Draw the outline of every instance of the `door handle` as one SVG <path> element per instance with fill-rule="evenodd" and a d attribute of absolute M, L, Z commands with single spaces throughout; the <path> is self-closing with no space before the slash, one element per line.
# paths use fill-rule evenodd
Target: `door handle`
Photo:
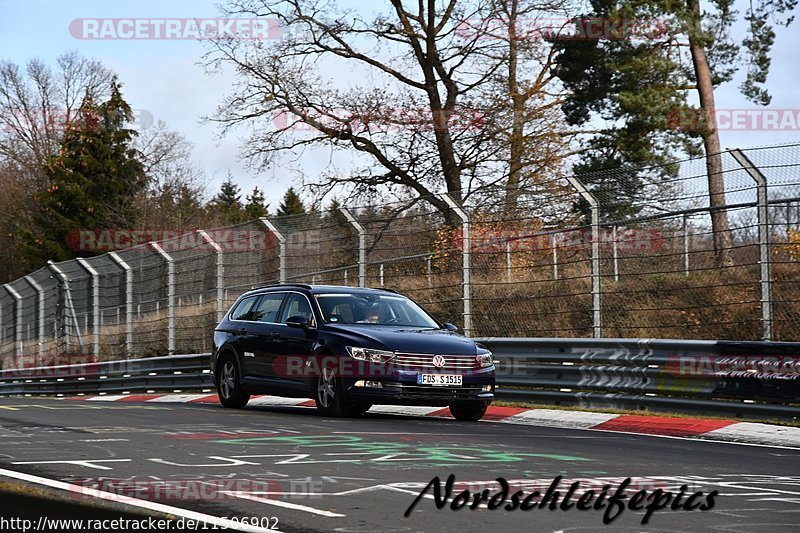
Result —
<path fill-rule="evenodd" d="M 238 332 L 241 335 L 246 335 L 248 331 L 247 330 L 247 329 L 243 327 L 239 329 Z"/>

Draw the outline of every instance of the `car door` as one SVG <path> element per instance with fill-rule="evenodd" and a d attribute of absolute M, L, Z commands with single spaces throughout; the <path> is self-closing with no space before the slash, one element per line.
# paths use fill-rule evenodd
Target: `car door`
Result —
<path fill-rule="evenodd" d="M 274 357 L 274 367 L 283 374 L 281 381 L 287 386 L 300 391 L 306 391 L 305 376 L 300 363 L 305 361 L 313 352 L 313 347 L 318 337 L 316 326 L 317 322 L 311 307 L 311 303 L 306 295 L 296 292 L 289 292 L 285 300 L 279 316 L 278 333 L 274 346 L 276 350 Z M 290 317 L 303 316 L 309 323 L 308 329 L 287 326 L 286 322 Z"/>
<path fill-rule="evenodd" d="M 251 370 L 251 376 L 257 380 L 268 380 L 274 377 L 270 363 L 270 355 L 275 349 L 274 344 L 278 336 L 278 314 L 286 293 L 282 292 L 270 292 L 262 295 L 260 300 L 254 305 L 250 312 L 247 327 L 250 334 L 247 339 L 247 350 L 245 354 L 248 360 L 247 365 Z"/>
<path fill-rule="evenodd" d="M 254 330 L 251 325 L 252 311 L 260 299 L 262 295 L 253 295 L 241 300 L 230 313 L 229 318 L 229 327 L 225 330 L 234 337 L 231 343 L 239 356 L 241 365 L 242 378 L 246 378 L 254 373 L 253 359 L 252 355 Z"/>

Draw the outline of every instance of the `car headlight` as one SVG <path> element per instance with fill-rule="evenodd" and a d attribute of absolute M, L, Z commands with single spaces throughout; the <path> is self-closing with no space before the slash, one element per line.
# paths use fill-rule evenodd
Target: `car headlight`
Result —
<path fill-rule="evenodd" d="M 476 360 L 481 367 L 485 367 L 492 366 L 494 363 L 493 356 L 491 352 L 485 352 L 476 356 Z"/>
<path fill-rule="evenodd" d="M 349 355 L 355 359 L 375 363 L 385 363 L 394 357 L 396 353 L 387 351 L 348 346 L 346 348 Z"/>

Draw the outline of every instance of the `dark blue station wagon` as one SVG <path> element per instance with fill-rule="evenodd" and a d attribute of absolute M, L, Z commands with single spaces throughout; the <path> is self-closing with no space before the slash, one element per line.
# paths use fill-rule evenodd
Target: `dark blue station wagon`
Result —
<path fill-rule="evenodd" d="M 456 332 L 455 325 L 439 322 L 412 300 L 391 290 L 296 284 L 279 284 L 252 290 L 240 296 L 216 328 L 210 366 L 222 406 L 234 408 L 244 407 L 252 394 L 313 398 L 320 413 L 331 416 L 358 416 L 375 404 L 448 406 L 453 416 L 460 420 L 480 420 L 494 396 L 495 369 L 491 351 Z"/>

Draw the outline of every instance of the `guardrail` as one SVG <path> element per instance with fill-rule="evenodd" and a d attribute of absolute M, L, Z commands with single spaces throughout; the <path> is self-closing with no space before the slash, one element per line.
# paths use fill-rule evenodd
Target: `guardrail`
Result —
<path fill-rule="evenodd" d="M 491 349 L 497 360 L 498 398 L 591 407 L 685 411 L 760 417 L 799 418 L 800 411 L 800 343 L 633 339 L 545 339 L 485 338 L 476 340 Z"/>
<path fill-rule="evenodd" d="M 137 392 L 167 392 L 213 388 L 213 383 L 208 368 L 210 354 L 190 354 L 68 365 L 44 366 L 16 369 L 5 369 L 0 372 L 0 395 L 31 394 L 35 395 L 114 394 Z"/>
<path fill-rule="evenodd" d="M 497 398 L 502 399 L 594 407 L 702 412 L 792 419 L 800 417 L 800 343 L 625 339 L 546 339 L 485 338 L 476 340 L 492 350 L 497 361 Z M 0 395 L 37 394 L 53 395 L 183 391 L 211 389 L 213 385 L 208 369 L 209 354 L 190 354 L 83 364 L 0 370 Z"/>

